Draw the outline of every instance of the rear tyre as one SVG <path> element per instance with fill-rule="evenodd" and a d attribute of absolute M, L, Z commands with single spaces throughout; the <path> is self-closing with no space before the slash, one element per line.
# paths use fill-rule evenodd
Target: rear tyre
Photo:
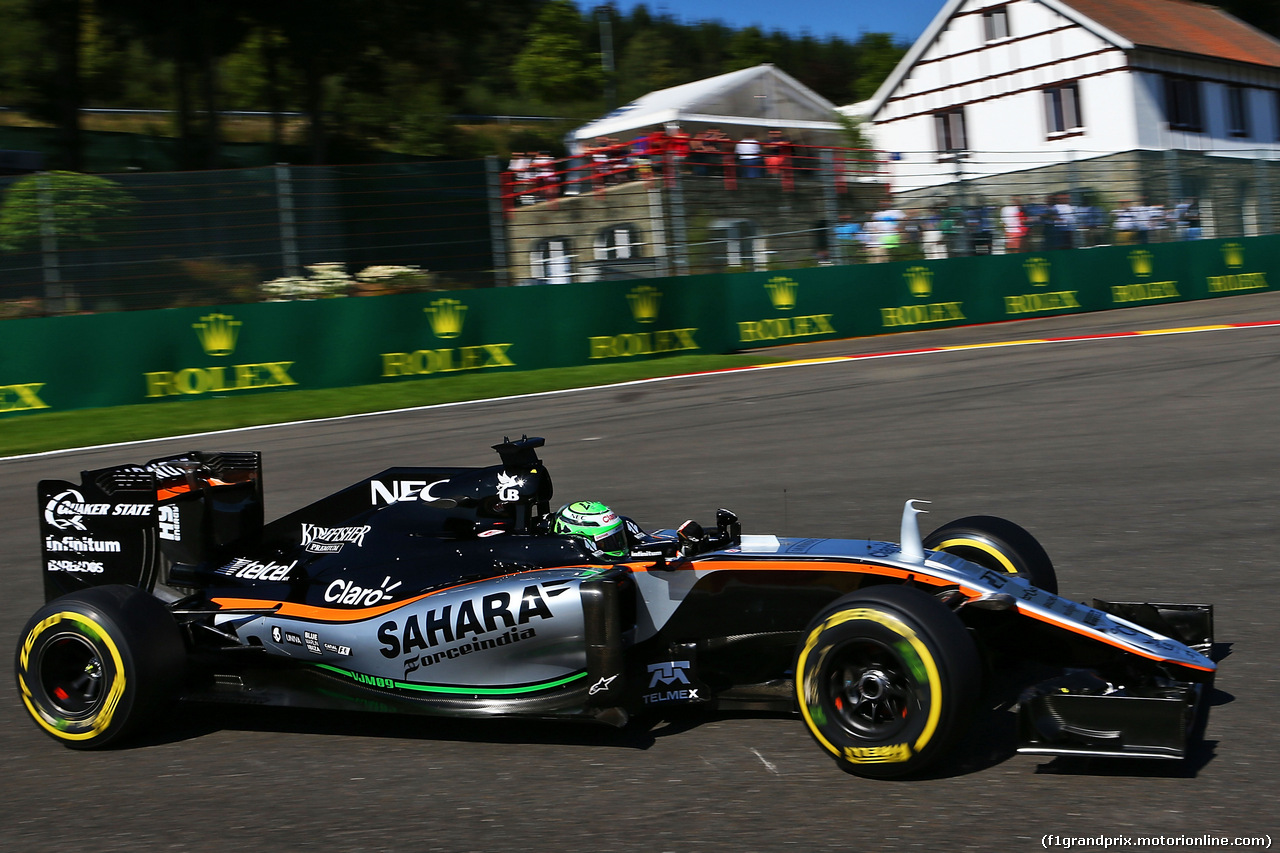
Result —
<path fill-rule="evenodd" d="M 909 586 L 877 586 L 851 594 L 831 604 L 810 623 L 796 656 L 795 683 L 800 712 L 812 736 L 846 770 L 862 777 L 891 778 L 918 772 L 946 755 L 969 722 L 976 704 L 982 674 L 976 646 L 955 614 L 933 596 Z"/>
<path fill-rule="evenodd" d="M 990 569 L 1023 578 L 1032 584 L 1051 593 L 1058 593 L 1058 584 L 1055 570 L 1045 550 L 1032 534 L 1013 522 L 995 516 L 970 516 L 947 523 L 922 539 L 925 548 L 954 554 L 964 559 Z"/>
<path fill-rule="evenodd" d="M 139 732 L 175 694 L 182 679 L 186 656 L 180 629 L 163 603 L 141 589 L 118 584 L 88 589 L 55 599 L 35 613 L 22 632 L 15 656 L 15 671 L 20 697 L 35 723 L 54 739 L 71 748 L 88 749 L 109 746 Z"/>

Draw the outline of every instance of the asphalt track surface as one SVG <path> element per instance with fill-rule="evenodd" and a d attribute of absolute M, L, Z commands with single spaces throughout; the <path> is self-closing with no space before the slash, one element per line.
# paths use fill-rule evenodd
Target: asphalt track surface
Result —
<path fill-rule="evenodd" d="M 264 451 L 269 518 L 393 464 L 493 464 L 491 445 L 506 435 L 543 435 L 559 499 L 599 498 L 649 526 L 667 526 L 730 506 L 749 532 L 896 538 L 902 503 L 910 497 L 933 500 L 922 528 L 971 513 L 1003 514 L 1035 532 L 1054 559 L 1065 596 L 1215 603 L 1218 641 L 1226 646 L 1204 744 L 1187 763 L 1072 761 L 1014 754 L 1009 714 L 989 715 L 953 762 L 928 778 L 888 783 L 841 774 L 794 717 L 713 715 L 636 732 L 567 725 L 185 708 L 165 730 L 138 746 L 94 753 L 67 751 L 36 729 L 20 707 L 10 670 L 0 684 L 0 850 L 664 851 L 1041 850 L 1045 838 L 1277 837 L 1280 770 L 1277 520 L 1280 516 L 1280 325 L 1181 334 L 1109 337 L 1021 346 L 964 349 L 722 375 L 242 432 L 230 435 L 0 461 L 0 634 L 11 644 L 40 601 L 35 481 L 190 448 Z M 797 358 L 1280 320 L 1280 293 L 792 348 Z M 1202 849 L 1184 842 L 1156 849 Z"/>

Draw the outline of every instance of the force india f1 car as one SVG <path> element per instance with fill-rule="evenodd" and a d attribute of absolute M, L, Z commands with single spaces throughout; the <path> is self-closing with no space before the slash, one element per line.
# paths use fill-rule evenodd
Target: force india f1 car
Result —
<path fill-rule="evenodd" d="M 21 699 L 38 727 L 70 748 L 104 747 L 138 731 L 171 699 L 478 717 L 578 718 L 622 726 L 632 717 L 682 706 L 797 712 L 818 744 L 851 773 L 880 778 L 914 773 L 949 753 L 963 736 L 983 686 L 1010 661 L 1035 665 L 1017 703 L 1020 753 L 1181 758 L 1214 671 L 1210 606 L 1095 602 L 1091 607 L 1058 596 L 1052 564 L 1032 535 L 1009 521 L 983 516 L 959 519 L 921 538 L 912 501 L 904 509 L 900 542 L 743 535 L 735 514 L 720 509 L 713 532 L 688 521 L 678 530 L 645 534 L 633 525 L 630 556 L 608 559 L 585 537 L 549 533 L 551 479 L 537 453 L 540 437 L 497 444 L 501 464 L 480 468 L 390 468 L 264 526 L 260 457 L 251 452 L 198 452 L 83 473 L 81 482 L 43 481 L 38 485 L 46 603 L 24 627 L 15 654 Z"/>

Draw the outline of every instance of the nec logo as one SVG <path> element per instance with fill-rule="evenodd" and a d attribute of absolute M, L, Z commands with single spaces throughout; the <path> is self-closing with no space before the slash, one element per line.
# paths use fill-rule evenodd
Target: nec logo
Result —
<path fill-rule="evenodd" d="M 648 670 L 652 675 L 649 688 L 655 687 L 659 684 L 668 684 L 677 683 L 686 684 L 690 683 L 685 671 L 690 667 L 690 661 L 672 661 L 648 666 Z"/>
<path fill-rule="evenodd" d="M 373 505 L 389 504 L 420 499 L 427 501 L 435 500 L 437 496 L 431 494 L 433 488 L 450 482 L 446 479 L 432 482 L 421 480 L 397 480 L 387 483 L 376 480 L 370 480 L 371 491 L 370 498 Z"/>

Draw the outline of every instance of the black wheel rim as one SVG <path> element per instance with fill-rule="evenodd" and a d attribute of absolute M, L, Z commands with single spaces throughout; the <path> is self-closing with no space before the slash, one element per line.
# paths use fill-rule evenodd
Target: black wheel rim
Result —
<path fill-rule="evenodd" d="M 104 669 L 99 651 L 89 640 L 77 634 L 60 634 L 49 641 L 41 651 L 38 663 L 40 684 L 44 695 L 59 715 L 71 719 L 88 717 L 95 713 L 104 696 Z"/>
<path fill-rule="evenodd" d="M 905 728 L 915 705 L 915 682 L 901 657 L 887 644 L 868 639 L 844 643 L 832 651 L 826 667 L 826 701 L 834 718 L 848 732 L 858 738 L 873 741 L 888 740 Z"/>

